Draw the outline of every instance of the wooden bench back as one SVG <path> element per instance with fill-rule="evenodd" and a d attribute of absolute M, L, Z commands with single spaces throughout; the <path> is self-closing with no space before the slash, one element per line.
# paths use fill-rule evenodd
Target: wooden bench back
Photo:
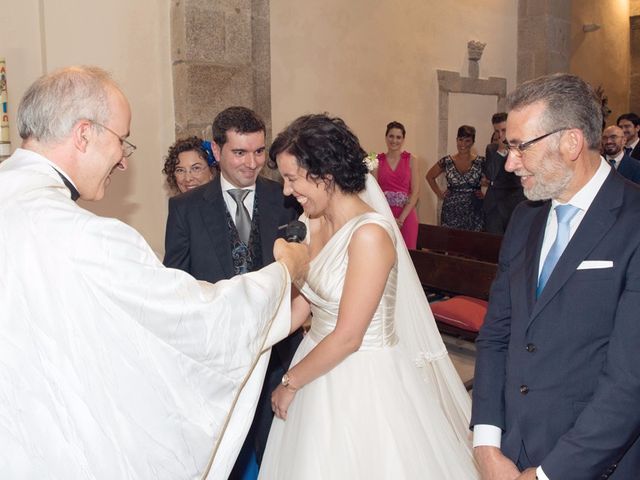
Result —
<path fill-rule="evenodd" d="M 418 233 L 417 246 L 418 250 L 424 249 L 482 261 L 492 263 L 498 263 L 498 256 L 503 236 L 482 232 L 475 232 L 455 229 L 433 225 L 425 224 L 420 224 Z"/>
<path fill-rule="evenodd" d="M 430 251 L 410 250 L 410 254 L 422 285 L 428 290 L 441 292 L 452 295 L 464 295 L 485 300 L 489 299 L 489 290 L 497 272 L 497 264 L 442 254 Z"/>

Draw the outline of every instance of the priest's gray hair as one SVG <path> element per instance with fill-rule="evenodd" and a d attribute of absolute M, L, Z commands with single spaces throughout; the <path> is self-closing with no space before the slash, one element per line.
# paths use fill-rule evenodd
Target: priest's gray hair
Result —
<path fill-rule="evenodd" d="M 107 124 L 110 116 L 108 97 L 109 93 L 108 86 L 118 88 L 108 72 L 98 67 L 88 66 L 74 66 L 60 69 L 41 77 L 30 86 L 24 95 L 18 108 L 17 119 L 19 133 L 22 139 L 32 138 L 44 143 L 56 143 L 66 138 L 78 121 L 87 120 L 103 124 Z"/>
<path fill-rule="evenodd" d="M 518 110 L 541 101 L 545 106 L 545 112 L 539 120 L 541 129 L 540 134 L 547 133 L 559 128 L 575 128 L 581 130 L 591 150 L 599 150 L 601 145 L 602 125 L 602 110 L 600 102 L 591 86 L 579 77 L 571 74 L 559 73 L 537 78 L 523 83 L 507 96 L 507 105 L 510 110 Z"/>

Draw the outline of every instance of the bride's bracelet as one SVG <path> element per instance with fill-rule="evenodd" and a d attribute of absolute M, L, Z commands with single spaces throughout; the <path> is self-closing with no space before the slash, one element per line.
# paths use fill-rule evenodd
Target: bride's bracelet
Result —
<path fill-rule="evenodd" d="M 288 372 L 283 375 L 281 382 L 281 385 L 286 389 L 292 392 L 295 392 L 299 389 L 290 384 L 290 377 L 288 373 Z"/>

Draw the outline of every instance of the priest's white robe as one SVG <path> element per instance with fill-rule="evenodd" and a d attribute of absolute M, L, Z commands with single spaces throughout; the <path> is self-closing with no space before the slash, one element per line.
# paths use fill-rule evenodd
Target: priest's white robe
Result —
<path fill-rule="evenodd" d="M 262 270 L 213 285 L 195 280 L 183 271 L 165 268 L 139 233 L 118 220 L 99 217 L 77 205 L 47 159 L 31 151 L 21 149 L 0 165 L 0 479 L 145 479 L 195 479 L 201 477 L 217 439 L 222 438 L 208 479 L 226 479 L 251 423 L 269 355 L 268 347 L 287 335 L 290 327 L 289 278 L 286 268 L 277 262 Z M 227 417 L 229 426 L 221 438 Z"/>

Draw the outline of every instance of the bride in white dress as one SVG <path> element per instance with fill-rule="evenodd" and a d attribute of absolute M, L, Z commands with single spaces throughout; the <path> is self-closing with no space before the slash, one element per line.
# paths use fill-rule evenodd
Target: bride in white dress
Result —
<path fill-rule="evenodd" d="M 311 262 L 307 280 L 292 301 L 293 320 L 300 324 L 312 313 L 311 328 L 296 353 L 289 371 L 271 397 L 275 415 L 258 478 L 278 480 L 395 479 L 479 479 L 473 459 L 468 427 L 470 400 L 447 354 L 402 238 L 384 196 L 364 164 L 365 154 L 358 141 L 342 120 L 324 115 L 310 115 L 299 118 L 277 136 L 269 152 L 285 181 L 284 192 L 295 196 L 304 209 L 303 221 L 307 222 Z"/>

